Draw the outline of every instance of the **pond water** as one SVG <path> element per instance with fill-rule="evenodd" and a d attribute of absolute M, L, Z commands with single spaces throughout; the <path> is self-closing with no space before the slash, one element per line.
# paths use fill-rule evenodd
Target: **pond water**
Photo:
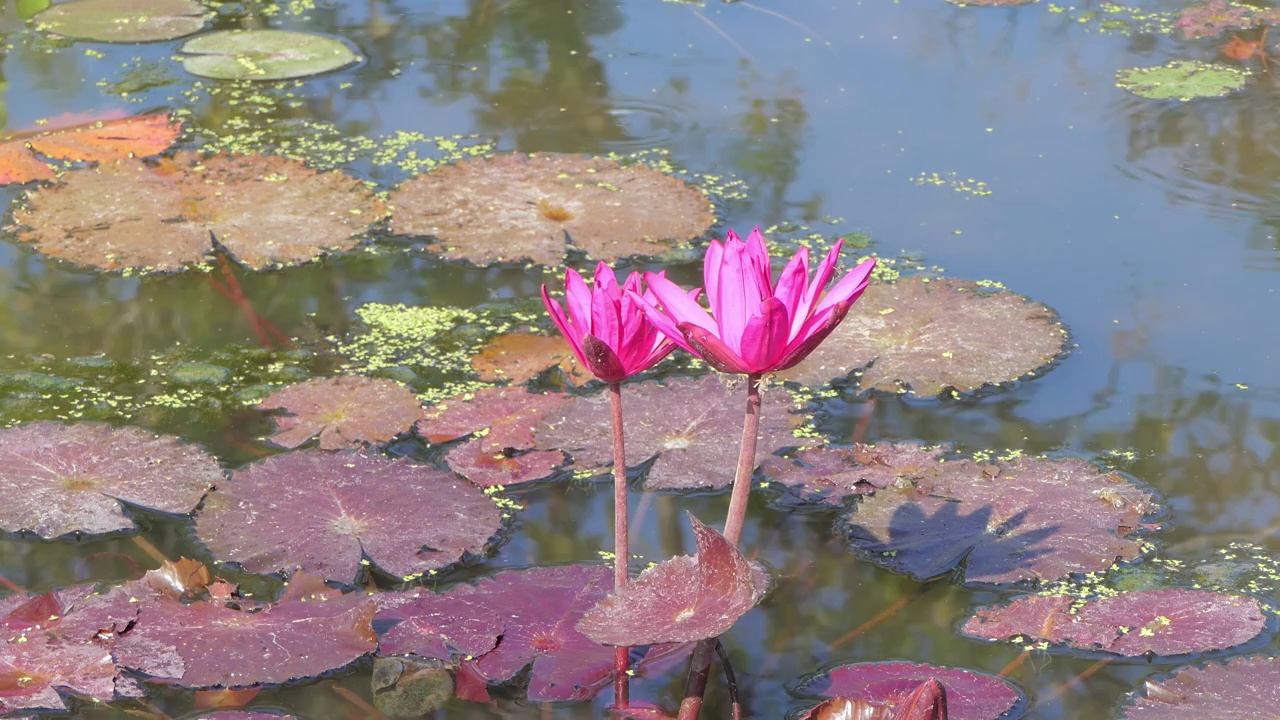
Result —
<path fill-rule="evenodd" d="M 1280 127 L 1275 76 L 1255 58 L 1232 62 L 1255 71 L 1247 89 L 1229 97 L 1184 102 L 1140 99 L 1115 86 L 1115 71 L 1180 58 L 1213 60 L 1226 36 L 1193 41 L 1139 18 L 1181 10 L 1181 2 L 1146 2 L 1134 13 L 1087 1 L 1076 6 L 960 7 L 938 0 L 905 2 L 749 1 L 699 5 L 651 0 L 493 0 L 209 3 L 214 29 L 276 27 L 332 34 L 359 48 L 360 65 L 294 82 L 257 84 L 195 79 L 173 57 L 182 41 L 112 44 L 49 38 L 22 17 L 30 4 L 8 0 L 0 17 L 0 116 L 9 132 L 39 128 L 41 119 L 173 110 L 188 128 L 179 145 L 267 151 L 301 146 L 384 190 L 406 178 L 405 165 L 341 149 L 403 132 L 508 150 L 595 154 L 655 152 L 718 188 L 714 235 L 759 224 L 784 235 L 865 236 L 871 252 L 944 277 L 995 281 L 1052 308 L 1070 331 L 1070 353 L 1041 377 L 953 399 L 858 395 L 853 387 L 820 402 L 816 427 L 834 442 L 901 440 L 950 443 L 961 453 L 1054 453 L 1110 463 L 1157 491 L 1167 506 L 1166 531 L 1151 536 L 1156 557 L 1195 564 L 1240 541 L 1262 558 L 1280 550 L 1280 333 L 1267 329 L 1280 305 Z M 535 266 L 476 267 L 442 260 L 421 245 L 376 235 L 371 247 L 298 267 L 264 272 L 231 271 L 256 313 L 294 340 L 296 355 L 254 353 L 263 342 L 244 310 L 212 286 L 222 270 L 144 276 L 86 270 L 36 253 L 8 227 L 0 240 L 0 424 L 86 417 L 136 425 L 199 443 L 232 469 L 271 451 L 257 441 L 272 425 L 244 404 L 158 384 L 174 361 L 222 362 L 247 384 L 275 382 L 264 367 L 283 361 L 303 376 L 334 373 L 342 360 L 331 347 L 362 328 L 355 310 L 371 301 L 539 314 L 538 287 L 558 274 Z M 802 676 L 838 662 L 908 660 L 999 673 L 1020 655 L 1016 646 L 965 639 L 956 629 L 975 606 L 1009 598 L 1018 587 L 961 587 L 952 575 L 921 583 L 855 558 L 832 532 L 837 513 L 769 503 L 767 492 L 753 497 L 743 547 L 774 570 L 776 589 L 724 637 L 750 717 L 774 718 L 810 705 L 788 691 Z M 506 493 L 524 506 L 496 551 L 441 578 L 448 583 L 531 565 L 596 561 L 611 544 L 609 484 L 568 480 Z M 1097 665 L 1098 654 L 1037 653 L 1007 674 L 1027 695 L 1026 718 L 1096 718 L 1116 715 L 1126 693 L 1197 658 L 1133 659 Z M 155 558 L 128 534 L 54 542 L 15 536 L 0 540 L 0 578 L 35 593 L 85 581 L 121 582 L 157 565 Z M 651 561 L 693 551 L 683 509 L 709 521 L 722 517 L 728 493 L 652 494 L 633 492 L 633 552 Z M 370 699 L 368 664 L 323 679 L 265 691 L 251 703 L 311 718 L 362 717 L 356 697 Z M 455 700 L 440 717 L 595 717 L 609 704 L 607 689 L 592 703 L 535 704 L 513 689 L 488 707 Z M 126 413 L 80 403 L 70 367 L 110 361 L 116 398 L 139 384 L 152 392 Z M 141 535 L 163 556 L 211 559 L 180 520 L 140 513 Z M 633 683 L 633 696 L 673 707 L 683 683 L 679 669 Z M 150 711 L 179 717 L 192 712 L 192 692 L 162 688 L 149 695 Z M 102 707 L 71 701 L 76 717 L 122 716 L 138 702 Z M 438 462 L 441 453 L 410 438 L 391 451 Z M 426 139 L 396 156 L 447 157 L 449 147 Z M 698 278 L 696 255 L 663 265 L 686 283 Z M 713 681 L 706 717 L 727 717 L 726 692 Z M 231 571 L 227 577 L 266 592 L 278 585 Z M 7 185 L 0 192 L 7 206 L 34 185 Z M 1276 652 L 1269 634 L 1246 650 Z"/>

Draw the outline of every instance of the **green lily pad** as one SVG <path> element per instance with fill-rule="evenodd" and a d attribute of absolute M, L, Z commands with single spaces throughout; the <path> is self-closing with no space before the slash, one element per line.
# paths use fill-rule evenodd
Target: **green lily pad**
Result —
<path fill-rule="evenodd" d="M 1169 99 L 1185 101 L 1200 98 L 1222 97 L 1242 89 L 1246 84 L 1251 74 L 1249 70 L 1221 64 L 1193 61 L 1175 60 L 1160 66 L 1120 69 L 1116 74 L 1117 86 L 1145 99 Z"/>
<path fill-rule="evenodd" d="M 181 46 L 183 65 L 188 72 L 206 78 L 230 80 L 279 80 L 311 76 L 345 67 L 363 59 L 349 45 L 338 39 L 318 34 L 267 29 L 263 30 L 239 30 L 215 32 L 192 39 Z"/>
<path fill-rule="evenodd" d="M 171 40 L 195 33 L 205 26 L 204 8 L 194 0 L 75 0 L 71 2 L 57 4 L 37 14 L 34 19 L 38 30 L 74 38 L 106 42 L 133 43 Z"/>

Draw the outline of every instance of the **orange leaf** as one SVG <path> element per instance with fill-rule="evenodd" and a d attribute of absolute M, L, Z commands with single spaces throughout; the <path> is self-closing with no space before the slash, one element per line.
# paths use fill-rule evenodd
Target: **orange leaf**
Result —
<path fill-rule="evenodd" d="M 40 133 L 15 135 L 0 141 L 0 184 L 48 179 L 53 177 L 52 169 L 36 158 L 35 153 L 62 160 L 95 162 L 116 160 L 136 156 L 154 155 L 168 148 L 181 132 L 181 123 L 170 119 L 167 114 L 154 114 L 116 120 L 98 122 Z"/>

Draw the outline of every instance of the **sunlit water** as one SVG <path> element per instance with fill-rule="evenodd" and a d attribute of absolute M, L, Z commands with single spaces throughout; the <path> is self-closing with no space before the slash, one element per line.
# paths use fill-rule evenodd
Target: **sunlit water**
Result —
<path fill-rule="evenodd" d="M 744 180 L 750 195 L 721 203 L 723 228 L 805 222 L 824 233 L 865 232 L 882 255 L 910 252 L 955 278 L 994 279 L 1055 309 L 1072 332 L 1072 355 L 1042 378 L 968 401 L 841 398 L 827 403 L 820 429 L 845 442 L 866 412 L 865 440 L 904 439 L 954 443 L 962 452 L 994 448 L 1097 457 L 1116 450 L 1134 453 L 1123 469 L 1158 489 L 1173 511 L 1165 556 L 1201 558 L 1237 539 L 1279 550 L 1280 334 L 1274 331 L 1280 263 L 1280 132 L 1273 75 L 1262 73 L 1250 90 L 1232 98 L 1181 104 L 1138 100 L 1113 85 L 1115 69 L 1214 54 L 1214 40 L 1189 43 L 1163 35 L 1104 33 L 1077 10 L 1054 13 L 1046 2 L 1020 8 L 959 8 L 938 0 L 684 5 L 650 0 L 475 0 L 468 2 L 348 2 L 262 20 L 224 13 L 225 28 L 260 23 L 332 33 L 359 45 L 365 64 L 301 83 L 299 107 L 249 118 L 249 125 L 283 133 L 287 118 L 326 120 L 350 135 L 418 131 L 429 136 L 480 133 L 504 149 L 595 153 L 665 148 L 682 168 Z M 805 704 L 786 690 L 800 676 L 835 662 L 902 659 L 998 672 L 1017 656 L 1016 647 L 965 640 L 954 629 L 973 606 L 1006 597 L 1002 591 L 960 589 L 945 578 L 923 586 L 853 559 L 832 536 L 833 514 L 779 510 L 756 497 L 744 545 L 777 572 L 777 590 L 725 637 L 752 717 L 778 717 Z M 43 354 L 59 358 L 98 354 L 128 362 L 181 344 L 205 350 L 257 341 L 244 316 L 196 274 L 138 279 L 75 270 L 5 241 L 0 244 L 0 364 Z M 127 46 L 36 43 L 9 3 L 0 31 L 7 33 L 0 112 L 10 130 L 30 128 L 41 118 L 119 108 L 128 113 L 191 106 L 198 122 L 219 129 L 238 111 L 182 95 L 194 80 L 168 59 L 178 43 Z M 536 296 L 540 271 L 463 269 L 408 252 L 337 258 L 301 268 L 239 277 L 258 312 L 293 337 L 316 338 L 350 331 L 355 306 L 372 301 L 471 306 Z M 593 561 L 610 543 L 606 485 L 560 484 L 518 495 L 527 508 L 497 554 L 457 578 L 534 564 Z M 1060 653 L 1032 658 L 1009 675 L 1033 699 L 1029 718 L 1109 717 L 1126 692 L 1182 663 L 1112 662 L 1075 687 L 1061 687 L 1095 661 Z M 154 562 L 128 537 L 54 543 L 17 539 L 0 541 L 0 576 L 31 590 L 135 577 Z M 635 495 L 634 551 L 652 561 L 691 550 L 682 510 L 719 518 L 728 496 Z M 256 701 L 317 718 L 360 716 L 331 689 L 336 683 L 368 697 L 367 667 L 345 675 L 265 693 Z M 210 421 L 152 426 L 202 443 L 233 466 L 248 459 L 243 441 L 267 429 L 241 412 Z M 448 717 L 586 717 L 600 714 L 608 692 L 593 706 L 451 705 Z M 200 554 L 179 522 L 150 520 L 144 535 L 169 557 Z M 160 67 L 162 84 L 125 97 L 109 92 L 128 67 Z M 633 694 L 671 705 L 682 683 L 677 674 L 636 683 Z M 856 626 L 908 596 L 912 602 L 853 641 L 837 641 Z M 190 711 L 191 693 L 165 690 L 151 700 L 174 717 Z M 392 170 L 357 164 L 352 170 L 388 185 L 402 179 Z M 711 712 L 725 712 L 723 690 L 713 688 Z M 963 185 L 915 182 L 934 173 Z"/>

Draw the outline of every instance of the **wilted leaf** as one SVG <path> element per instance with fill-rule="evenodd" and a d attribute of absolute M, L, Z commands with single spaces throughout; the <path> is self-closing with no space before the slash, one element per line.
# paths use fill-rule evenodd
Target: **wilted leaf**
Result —
<path fill-rule="evenodd" d="M 35 243 L 40 253 L 109 271 L 127 267 L 158 271 L 175 271 L 206 258 L 214 248 L 212 237 L 240 262 L 255 270 L 313 260 L 326 252 L 348 250 L 357 244 L 355 237 L 384 215 L 383 205 L 363 183 L 339 172 L 318 172 L 287 158 L 257 155 L 204 157 L 185 150 L 153 167 L 131 160 L 67 172 L 58 186 L 27 192 L 26 205 L 15 212 L 15 222 L 28 228 L 19 232 L 19 240 Z"/>
<path fill-rule="evenodd" d="M 169 596 L 174 599 L 192 598 L 211 584 L 213 580 L 210 571 L 201 562 L 183 557 L 176 562 L 166 560 L 159 568 L 147 572 L 143 580 L 155 591 Z"/>
<path fill-rule="evenodd" d="M 1210 663 L 1201 667 L 1189 667 L 1162 681 L 1150 680 L 1144 684 L 1145 695 L 1134 696 L 1124 715 L 1125 720 L 1255 720 L 1274 717 L 1280 704 L 1280 658 L 1252 656 L 1235 658 L 1224 664 Z"/>
<path fill-rule="evenodd" d="M 963 632 L 971 636 L 992 640 L 1002 640 L 1017 636 L 1087 650 L 1101 650 L 1127 656 L 1201 653 L 1237 645 L 1255 638 L 1267 624 L 1260 603 L 1254 598 L 1207 591 L 1186 589 L 1163 589 L 1131 592 L 1090 600 L 1081 606 L 1069 597 L 1020 597 L 1007 605 L 982 608 L 964 624 Z"/>
<path fill-rule="evenodd" d="M 186 70 L 194 75 L 215 79 L 269 81 L 306 77 L 342 68 L 362 60 L 349 45 L 337 38 L 311 33 L 271 29 L 227 30 L 209 33 L 189 40 L 179 48 L 181 62 Z"/>
<path fill-rule="evenodd" d="M 861 389 L 893 392 L 910 391 L 925 398 L 950 390 L 966 392 L 986 386 L 1018 380 L 1048 365 L 1065 350 L 1066 332 L 1048 307 L 1006 290 L 990 291 L 977 283 L 959 280 L 909 277 L 894 283 L 874 283 L 830 336 L 807 359 L 778 377 L 808 385 L 823 385 L 857 370 Z"/>
<path fill-rule="evenodd" d="M 371 682 L 375 705 L 383 714 L 392 718 L 421 718 L 433 713 L 454 697 L 454 681 L 450 672 L 435 661 L 422 661 L 405 658 L 389 658 L 381 657 L 374 660 Z"/>
<path fill-rule="evenodd" d="M 444 255 L 482 265 L 528 261 L 546 265 L 560 265 L 566 252 L 566 232 L 577 247 L 596 259 L 610 261 L 629 256 L 652 256 L 705 233 L 715 221 L 707 195 L 682 181 L 639 164 L 623 167 L 613 160 L 572 155 L 508 153 L 489 158 L 468 159 L 410 179 L 390 196 L 395 209 L 390 225 L 397 234 L 434 236 L 441 244 Z"/>
<path fill-rule="evenodd" d="M 1100 571 L 1109 568 L 1118 559 L 1135 559 L 1142 551 L 1133 536 L 1144 516 L 1158 509 L 1150 494 L 1114 472 L 1102 473 L 1087 461 L 1034 458 L 985 465 L 971 460 L 941 461 L 935 473 L 922 473 L 864 498 L 847 517 L 848 536 L 853 548 L 875 563 L 920 579 L 934 578 L 962 567 L 965 582 L 1004 583 L 1030 579 L 1053 580 L 1071 573 Z"/>
<path fill-rule="evenodd" d="M 384 443 L 410 428 L 422 412 L 421 404 L 411 390 L 397 382 L 355 375 L 315 379 L 282 388 L 261 401 L 257 407 L 261 410 L 281 409 L 289 414 L 275 418 L 279 430 L 269 438 L 275 444 L 288 448 L 296 448 L 318 434 L 320 449 L 331 450 L 357 447 L 364 443 Z"/>
<path fill-rule="evenodd" d="M 134 525 L 120 508 L 120 501 L 167 513 L 186 514 L 193 510 L 210 487 L 222 480 L 223 474 L 216 460 L 196 447 L 184 444 L 176 439 L 129 427 L 114 429 L 105 424 L 87 423 L 70 425 L 42 422 L 0 430 L 0 448 L 4 449 L 0 472 L 0 529 L 11 532 L 29 531 L 49 539 L 73 532 L 102 533 L 134 529 Z"/>
<path fill-rule="evenodd" d="M 210 494 L 197 518 L 197 534 L 218 558 L 241 564 L 249 572 L 270 573 L 299 568 L 327 579 L 351 582 L 358 576 L 362 554 L 377 566 L 398 577 L 413 576 L 455 563 L 467 553 L 480 553 L 502 522 L 502 512 L 475 486 L 448 473 L 433 468 L 362 453 L 330 453 L 304 450 L 271 457 L 234 474 L 229 483 Z"/>
<path fill-rule="evenodd" d="M 742 615 L 752 609 L 768 588 L 768 575 L 747 561 L 738 550 L 721 535 L 689 514 L 698 551 L 696 556 L 677 556 L 644 571 L 621 590 L 602 599 L 578 622 L 578 630 L 598 643 L 617 646 L 637 646 L 664 643 L 681 643 L 715 637 L 729 630 Z"/>
<path fill-rule="evenodd" d="M 1251 74 L 1249 70 L 1222 64 L 1185 60 L 1172 60 L 1161 66 L 1126 68 L 1117 71 L 1115 77 L 1117 86 L 1143 98 L 1189 101 L 1194 99 L 1226 96 L 1245 87 Z"/>
<path fill-rule="evenodd" d="M 594 374 L 579 365 L 573 352 L 564 339 L 558 336 L 539 335 L 528 332 L 516 332 L 495 337 L 472 360 L 472 365 L 481 379 L 486 381 L 509 380 L 513 385 L 525 383 L 552 367 L 559 368 L 570 385 L 579 386 L 584 385 L 594 379 Z"/>
<path fill-rule="evenodd" d="M 1023 699 L 1021 693 L 1007 682 L 997 677 L 968 670 L 903 662 L 888 663 L 858 663 L 841 666 L 805 680 L 796 691 L 804 694 L 831 697 L 855 698 L 883 705 L 895 712 L 924 683 L 935 681 L 946 688 L 947 717 L 951 720 L 997 720 Z"/>
<path fill-rule="evenodd" d="M 74 0 L 57 4 L 35 16 L 36 29 L 72 38 L 106 42 L 135 43 L 171 40 L 199 31 L 205 25 L 204 8 L 194 0 Z"/>
<path fill-rule="evenodd" d="M 18 183 L 36 180 L 51 180 L 55 178 L 54 170 L 36 157 L 36 153 L 55 159 L 86 162 L 114 161 L 134 156 L 141 157 L 153 155 L 167 149 L 181 132 L 181 124 L 162 113 L 127 118 L 98 121 L 76 126 L 10 135 L 0 140 L 0 184 Z"/>
<path fill-rule="evenodd" d="M 947 448 L 923 446 L 918 444 L 889 442 L 876 445 L 857 444 L 850 448 L 828 447 L 799 450 L 795 459 L 769 456 L 761 463 L 761 471 L 771 479 L 790 488 L 797 496 L 805 500 L 839 506 L 846 497 L 871 493 L 899 482 L 934 476 L 942 471 L 941 456 L 947 452 Z"/>
<path fill-rule="evenodd" d="M 662 382 L 631 383 L 623 386 L 622 395 L 628 461 L 634 466 L 658 455 L 646 479 L 647 489 L 724 488 L 732 483 L 746 401 L 745 385 L 731 385 L 710 374 L 699 378 L 677 378 Z M 610 400 L 606 392 L 570 400 L 563 411 L 545 416 L 534 433 L 537 448 L 560 449 L 572 454 L 575 466 L 587 469 L 611 466 L 613 460 Z M 803 444 L 792 434 L 803 418 L 789 413 L 794 402 L 786 391 L 776 387 L 763 390 L 757 456 L 762 457 L 783 448 Z"/>
<path fill-rule="evenodd" d="M 343 666 L 376 649 L 378 640 L 371 625 L 375 610 L 374 601 L 361 593 L 344 594 L 298 572 L 278 603 L 257 605 L 243 600 L 239 609 L 214 602 L 184 603 L 135 582 L 129 589 L 139 598 L 140 614 L 136 625 L 116 642 L 116 660 L 120 665 L 142 672 L 154 680 L 187 687 L 236 686 L 282 682 L 314 676 Z"/>

